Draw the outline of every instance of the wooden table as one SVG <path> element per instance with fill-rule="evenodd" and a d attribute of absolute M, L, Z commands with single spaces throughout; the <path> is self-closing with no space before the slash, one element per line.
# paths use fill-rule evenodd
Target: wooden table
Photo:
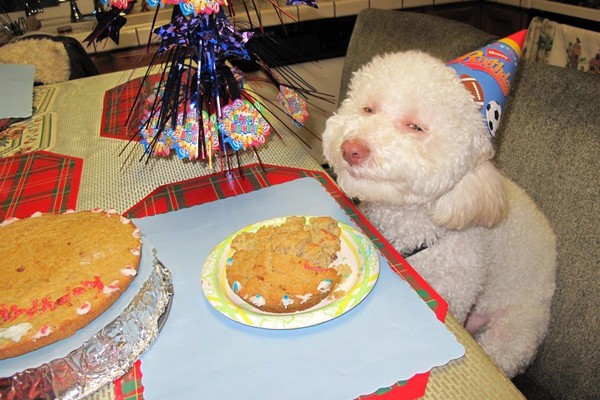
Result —
<path fill-rule="evenodd" d="M 354 220 L 375 240 L 382 242 L 378 246 L 392 265 L 406 265 L 399 256 L 341 192 L 304 145 L 293 134 L 285 133 L 283 140 L 273 136 L 259 151 L 262 167 L 253 151 L 241 154 L 244 176 L 236 170 L 233 179 L 218 169 L 212 171 L 203 162 L 189 163 L 177 159 L 151 158 L 148 163 L 137 161 L 141 152 L 139 145 L 128 158 L 128 150 L 121 154 L 127 142 L 106 132 L 102 119 L 106 91 L 144 72 L 137 71 L 132 74 L 115 73 L 38 88 L 38 101 L 42 104 L 38 118 L 44 137 L 21 154 L 8 155 L 19 151 L 5 152 L 0 161 L 0 220 L 13 216 L 23 218 L 36 211 L 63 212 L 68 209 L 115 208 L 121 213 L 134 217 L 169 211 L 243 193 L 306 176 L 319 180 Z M 417 397 L 423 394 L 425 399 L 510 399 L 523 397 L 507 378 L 497 369 L 472 338 L 450 314 L 444 317 L 446 326 L 466 349 L 466 356 L 401 384 L 409 386 L 410 392 L 385 389 L 367 398 L 388 399 Z M 90 398 L 111 399 L 125 387 L 121 381 L 105 388 Z M 140 389 L 139 369 L 134 368 L 127 377 L 129 383 L 133 382 L 132 395 Z M 426 293 L 425 298 L 442 318 L 446 310 Z M 414 280 L 414 271 L 409 271 L 405 277 Z"/>

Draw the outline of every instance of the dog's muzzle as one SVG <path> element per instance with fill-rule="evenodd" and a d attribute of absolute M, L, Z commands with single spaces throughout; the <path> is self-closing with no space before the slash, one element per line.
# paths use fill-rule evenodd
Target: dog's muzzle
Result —
<path fill-rule="evenodd" d="M 371 151 L 369 147 L 366 143 L 359 139 L 351 139 L 345 141 L 341 144 L 341 148 L 342 156 L 347 163 L 352 166 L 355 165 L 359 165 L 369 158 Z"/>

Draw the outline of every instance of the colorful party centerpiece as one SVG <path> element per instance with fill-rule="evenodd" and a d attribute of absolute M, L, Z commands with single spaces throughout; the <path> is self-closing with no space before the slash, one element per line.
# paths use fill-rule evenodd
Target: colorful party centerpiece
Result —
<path fill-rule="evenodd" d="M 262 96 L 246 87 L 247 77 L 235 65 L 242 62 L 263 74 L 261 81 L 273 84 L 278 90 L 279 105 L 268 101 L 270 107 L 275 107 L 290 117 L 294 126 L 303 127 L 308 117 L 308 96 L 319 96 L 318 92 L 300 79 L 288 68 L 285 74 L 279 74 L 275 68 L 270 68 L 264 57 L 268 50 L 257 44 L 250 46 L 252 38 L 263 34 L 263 27 L 251 30 L 238 30 L 229 18 L 234 15 L 233 6 L 225 0 L 148 0 L 148 4 L 158 10 L 166 5 L 174 5 L 169 23 L 151 29 L 159 40 L 156 52 L 144 77 L 147 81 L 157 70 L 158 80 L 148 92 L 142 82 L 128 117 L 127 126 L 134 127 L 131 136 L 140 140 L 144 149 L 142 158 L 153 156 L 169 157 L 174 154 L 182 159 L 205 160 L 213 168 L 215 158 L 221 160 L 221 165 L 231 165 L 229 158 L 240 150 L 253 149 L 264 143 L 271 132 L 281 136 L 270 121 L 275 117 L 287 127 L 264 103 Z M 85 39 L 90 43 L 110 39 L 118 44 L 119 30 L 126 24 L 126 18 L 120 14 L 130 12 L 136 0 L 103 0 L 105 9 L 97 13 L 98 27 Z M 314 0 L 288 0 L 288 4 L 303 4 L 317 8 Z M 250 21 L 250 9 L 256 10 L 254 2 L 247 4 L 241 0 Z M 281 19 L 287 15 L 277 3 L 271 2 Z"/>

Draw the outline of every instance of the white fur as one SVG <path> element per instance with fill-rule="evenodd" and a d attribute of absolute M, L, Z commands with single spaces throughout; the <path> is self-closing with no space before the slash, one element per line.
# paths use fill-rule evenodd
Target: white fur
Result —
<path fill-rule="evenodd" d="M 440 61 L 420 51 L 380 55 L 353 75 L 347 99 L 327 122 L 323 138 L 324 155 L 337 174 L 339 185 L 349 196 L 359 198 L 364 213 L 399 252 L 407 251 L 426 243 L 431 247 L 408 258 L 408 262 L 447 300 L 454 316 L 465 325 L 488 354 L 509 377 L 523 371 L 532 360 L 546 332 L 555 285 L 556 241 L 549 223 L 524 191 L 498 171 L 491 160 L 495 152 L 487 137 L 481 113 L 455 72 Z"/>

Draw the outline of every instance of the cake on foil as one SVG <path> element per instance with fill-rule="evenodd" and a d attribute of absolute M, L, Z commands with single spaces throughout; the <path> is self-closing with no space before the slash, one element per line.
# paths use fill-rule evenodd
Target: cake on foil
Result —
<path fill-rule="evenodd" d="M 141 247 L 141 237 L 139 229 L 128 219 L 121 216 L 114 210 L 95 209 L 91 211 L 71 212 L 63 214 L 45 214 L 37 213 L 26 219 L 10 219 L 0 224 L 0 254 L 4 255 L 0 268 L 2 276 L 0 280 L 0 359 L 15 357 L 51 344 L 70 336 L 106 311 L 121 295 L 135 278 L 139 267 Z"/>

